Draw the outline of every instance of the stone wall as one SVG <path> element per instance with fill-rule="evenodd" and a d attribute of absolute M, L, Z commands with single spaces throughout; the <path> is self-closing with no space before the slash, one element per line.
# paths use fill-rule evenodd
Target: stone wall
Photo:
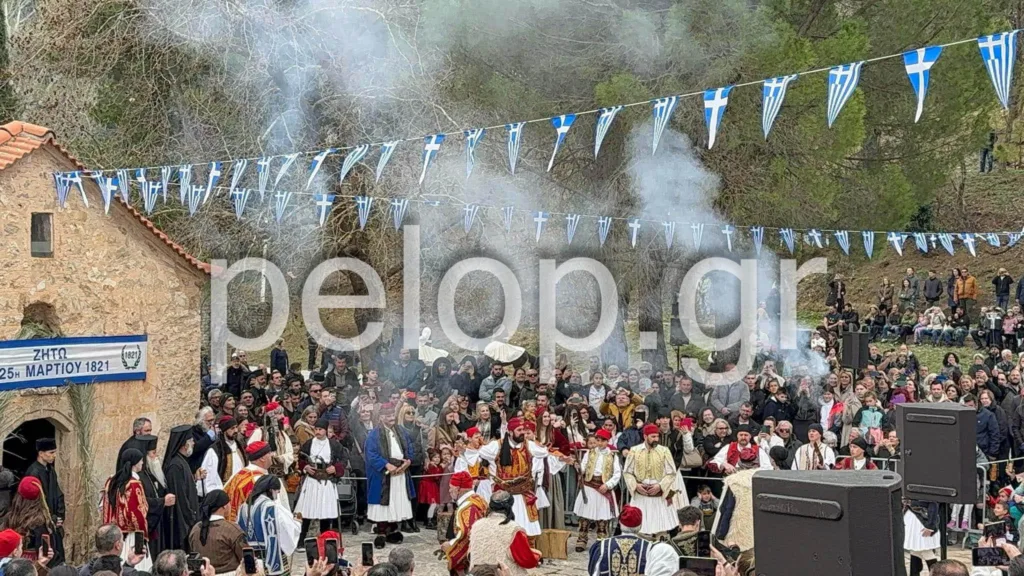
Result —
<path fill-rule="evenodd" d="M 92 385 L 93 408 L 91 416 L 91 441 L 87 451 L 93 477 L 84 480 L 75 424 L 76 417 L 66 389 L 20 390 L 0 419 L 0 438 L 4 438 L 22 421 L 43 417 L 54 420 L 61 444 L 58 466 L 69 504 L 68 526 L 87 533 L 92 529 L 80 524 L 81 506 L 97 506 L 96 493 L 114 469 L 118 447 L 130 435 L 131 421 L 142 414 L 152 419 L 161 440 L 159 450 L 163 450 L 168 429 L 192 420 L 198 406 L 201 333 L 200 316 L 201 296 L 207 277 L 162 243 L 115 200 L 106 216 L 97 188 L 87 183 L 90 207 L 86 209 L 76 188 L 69 196 L 66 209 L 57 208 L 51 171 L 71 168 L 55 149 L 45 146 L 0 173 L 0 252 L 4 255 L 0 278 L 0 340 L 10 338 L 18 332 L 25 307 L 39 301 L 54 307 L 61 331 L 67 336 L 149 335 L 148 376 L 145 382 L 112 382 Z M 53 212 L 53 258 L 33 258 L 30 254 L 30 213 Z"/>

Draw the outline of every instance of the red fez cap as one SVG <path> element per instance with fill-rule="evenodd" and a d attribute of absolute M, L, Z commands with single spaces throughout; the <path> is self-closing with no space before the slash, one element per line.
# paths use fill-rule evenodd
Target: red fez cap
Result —
<path fill-rule="evenodd" d="M 508 421 L 507 427 L 510 432 L 518 428 L 523 426 L 523 422 L 522 418 L 514 417 Z"/>
<path fill-rule="evenodd" d="M 451 486 L 463 489 L 473 489 L 473 477 L 466 471 L 461 471 L 452 475 L 449 482 Z"/>
<path fill-rule="evenodd" d="M 642 522 L 642 511 L 638 508 L 628 505 L 623 507 L 619 517 L 619 522 L 621 526 L 632 529 L 639 528 Z"/>
<path fill-rule="evenodd" d="M 343 553 L 344 549 L 342 545 L 342 537 L 337 531 L 326 531 L 321 533 L 317 540 L 318 549 L 320 557 L 326 557 L 325 548 L 325 544 L 327 540 L 336 540 L 338 543 L 338 552 L 339 556 Z"/>
<path fill-rule="evenodd" d="M 268 413 L 277 409 L 281 407 L 279 403 L 275 401 L 270 401 L 266 406 L 264 411 Z"/>
<path fill-rule="evenodd" d="M 466 430 L 467 438 L 471 438 L 481 433 L 478 428 L 479 427 L 474 426 Z"/>
<path fill-rule="evenodd" d="M 38 478 L 30 476 L 23 477 L 18 486 L 17 492 L 23 499 L 36 501 L 42 494 L 42 487 Z"/>
<path fill-rule="evenodd" d="M 660 430 L 657 425 L 651 424 L 647 424 L 643 429 L 643 435 L 645 436 L 655 434 L 660 434 Z"/>
<path fill-rule="evenodd" d="M 598 429 L 595 434 L 596 437 L 607 441 L 610 441 L 612 435 L 609 431 L 602 429 Z"/>
<path fill-rule="evenodd" d="M 524 420 L 522 424 L 523 427 L 528 429 L 533 432 L 537 431 L 536 430 L 536 424 L 534 421 L 528 420 Z"/>
<path fill-rule="evenodd" d="M 21 536 L 15 531 L 11 529 L 5 529 L 0 534 L 0 558 L 9 558 L 21 544 Z"/>
<path fill-rule="evenodd" d="M 415 400 L 417 397 L 417 393 L 413 391 L 410 391 L 406 393 L 406 398 L 411 400 Z"/>
<path fill-rule="evenodd" d="M 265 441 L 258 441 L 249 444 L 246 449 L 247 454 L 251 460 L 258 459 L 271 452 L 270 447 Z"/>

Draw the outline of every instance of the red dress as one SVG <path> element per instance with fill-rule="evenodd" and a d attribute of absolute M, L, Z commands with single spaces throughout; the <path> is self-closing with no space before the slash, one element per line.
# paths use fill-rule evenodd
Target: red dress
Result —
<path fill-rule="evenodd" d="M 418 502 L 422 504 L 440 504 L 440 492 L 441 474 L 445 471 L 439 466 L 427 465 L 424 471 L 425 477 L 421 478 L 419 484 L 417 492 L 418 496 Z"/>

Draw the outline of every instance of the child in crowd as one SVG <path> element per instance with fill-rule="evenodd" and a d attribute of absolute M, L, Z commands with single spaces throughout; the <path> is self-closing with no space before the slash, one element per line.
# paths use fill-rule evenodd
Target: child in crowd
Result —
<path fill-rule="evenodd" d="M 719 500 L 713 496 L 711 489 L 708 485 L 702 485 L 698 487 L 697 494 L 691 501 L 691 505 L 701 510 L 703 517 L 702 525 L 704 530 L 711 530 L 717 510 L 719 506 Z"/>
<path fill-rule="evenodd" d="M 424 477 L 420 479 L 417 491 L 419 503 L 428 505 L 426 527 L 431 528 L 436 527 L 436 519 L 435 515 L 440 501 L 440 491 L 441 477 L 444 471 L 441 465 L 441 454 L 431 447 L 427 452 L 428 456 L 428 463 L 424 470 Z"/>

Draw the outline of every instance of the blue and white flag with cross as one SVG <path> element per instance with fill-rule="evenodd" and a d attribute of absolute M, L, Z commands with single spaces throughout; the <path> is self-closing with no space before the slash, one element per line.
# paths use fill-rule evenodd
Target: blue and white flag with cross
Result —
<path fill-rule="evenodd" d="M 354 200 L 357 206 L 357 213 L 360 230 L 364 230 L 369 217 L 370 216 L 374 198 L 369 196 L 356 196 Z"/>
<path fill-rule="evenodd" d="M 829 72 L 828 83 L 827 119 L 829 128 L 833 125 L 843 107 L 853 95 L 859 82 L 860 74 L 864 61 L 834 67 Z"/>
<path fill-rule="evenodd" d="M 280 168 L 274 183 L 274 189 L 276 190 L 282 180 L 290 168 L 294 163 L 298 156 L 298 153 L 292 153 L 284 156 L 284 162 Z"/>
<path fill-rule="evenodd" d="M 109 214 L 109 209 L 113 195 L 117 192 L 119 184 L 117 177 L 106 177 L 102 172 L 97 172 L 92 175 L 96 181 L 101 193 L 101 196 L 104 202 L 104 209 L 105 213 Z"/>
<path fill-rule="evenodd" d="M 995 89 L 998 98 L 1004 109 L 1009 109 L 1009 100 L 1011 92 L 1013 71 L 1016 58 L 1016 40 L 1019 29 L 1011 32 L 1001 33 L 979 37 L 977 41 L 984 64 Z"/>
<path fill-rule="evenodd" d="M 160 175 L 162 198 L 164 203 L 166 204 L 168 191 L 174 170 L 174 166 L 162 166 L 160 169 Z"/>
<path fill-rule="evenodd" d="M 192 216 L 197 212 L 204 196 L 206 188 L 202 185 L 192 185 L 190 188 L 187 201 L 188 205 L 189 215 Z"/>
<path fill-rule="evenodd" d="M 793 254 L 795 247 L 795 233 L 793 229 L 789 228 L 784 228 L 780 230 L 780 236 L 783 242 L 786 246 L 791 254 Z"/>
<path fill-rule="evenodd" d="M 237 220 L 241 220 L 248 200 L 253 191 L 250 189 L 237 187 L 231 191 L 231 199 L 233 203 L 236 217 Z"/>
<path fill-rule="evenodd" d="M 358 163 L 367 155 L 370 147 L 368 144 L 364 144 L 351 149 L 344 159 L 341 168 L 339 175 L 339 187 L 343 184 L 346 177 L 356 165 Z"/>
<path fill-rule="evenodd" d="M 943 248 L 951 255 L 953 255 L 955 251 L 953 242 L 953 238 L 952 234 L 946 233 L 940 233 L 936 236 L 938 236 L 939 241 Z"/>
<path fill-rule="evenodd" d="M 708 149 L 712 148 L 715 142 L 717 132 L 727 107 L 729 94 L 734 87 L 730 86 L 704 91 L 704 115 L 706 126 L 708 130 Z"/>
<path fill-rule="evenodd" d="M 53 175 L 55 182 L 58 206 L 63 209 L 66 205 L 67 198 L 71 185 L 70 181 L 64 173 L 54 173 Z"/>
<path fill-rule="evenodd" d="M 603 247 L 608 237 L 613 219 L 608 216 L 603 216 L 598 219 L 598 233 L 600 246 Z"/>
<path fill-rule="evenodd" d="M 929 250 L 927 235 L 924 233 L 913 233 L 916 246 L 921 253 L 927 253 Z"/>
<path fill-rule="evenodd" d="M 264 200 L 267 187 L 269 183 L 270 171 L 271 163 L 273 159 L 272 157 L 264 157 L 257 160 L 258 190 L 261 204 Z"/>
<path fill-rule="evenodd" d="M 505 227 L 506 233 L 510 232 L 512 227 L 514 212 L 514 206 L 506 206 L 502 208 L 502 220 Z"/>
<path fill-rule="evenodd" d="M 215 188 L 222 174 L 222 162 L 211 162 L 209 166 L 207 185 L 204 192 L 203 201 L 204 205 Z"/>
<path fill-rule="evenodd" d="M 566 214 L 566 224 L 567 244 L 571 245 L 578 225 L 580 221 L 581 217 L 579 214 Z"/>
<path fill-rule="evenodd" d="M 862 231 L 863 246 L 868 259 L 872 258 L 873 252 L 875 233 L 874 231 Z"/>
<path fill-rule="evenodd" d="M 925 97 L 928 89 L 931 68 L 935 64 L 942 52 L 942 46 L 931 46 L 903 53 L 903 59 L 908 77 L 916 96 L 917 103 L 914 123 L 919 121 L 922 114 Z"/>
<path fill-rule="evenodd" d="M 845 255 L 849 255 L 850 245 L 849 236 L 849 232 L 845 230 L 837 230 L 832 233 L 840 247 L 843 251 Z"/>
<path fill-rule="evenodd" d="M 232 167 L 230 187 L 228 192 L 229 198 L 234 198 L 234 192 L 241 182 L 248 164 L 248 160 L 244 159 L 240 159 L 235 161 Z"/>
<path fill-rule="evenodd" d="M 323 227 L 335 199 L 335 194 L 315 194 L 314 196 L 317 218 L 320 227 Z"/>
<path fill-rule="evenodd" d="M 663 132 L 670 120 L 674 110 L 678 102 L 678 96 L 670 96 L 672 97 L 660 98 L 652 101 L 652 112 L 654 123 L 653 137 L 652 154 L 656 153 L 659 142 Z"/>
<path fill-rule="evenodd" d="M 551 122 L 556 131 L 556 140 L 550 160 L 547 169 L 548 173 L 552 169 L 555 158 L 560 148 L 564 141 L 566 135 L 576 118 L 576 114 L 565 114 L 551 118 Z"/>
<path fill-rule="evenodd" d="M 534 212 L 534 221 L 536 224 L 536 230 L 535 241 L 538 242 L 541 236 L 544 224 L 548 219 L 548 214 L 542 211 Z"/>
<path fill-rule="evenodd" d="M 733 252 L 732 238 L 735 233 L 735 228 L 731 225 L 727 224 L 722 227 L 722 233 L 725 237 L 727 241 L 727 247 L 729 252 Z"/>
<path fill-rule="evenodd" d="M 424 137 L 424 148 L 422 156 L 422 160 L 423 164 L 418 183 L 422 186 L 430 163 L 437 154 L 441 146 L 445 139 L 445 134 L 435 134 Z"/>
<path fill-rule="evenodd" d="M 666 249 L 671 250 L 674 241 L 674 237 L 676 226 L 676 221 L 664 221 L 663 226 L 665 235 Z"/>
<path fill-rule="evenodd" d="M 160 194 L 162 187 L 162 182 L 158 181 L 147 181 L 142 186 L 142 190 L 144 209 L 146 211 L 147 215 L 152 213 L 155 207 L 156 201 Z"/>
<path fill-rule="evenodd" d="M 131 180 L 129 176 L 129 171 L 126 169 L 119 169 L 115 172 L 117 173 L 118 187 L 119 193 L 122 199 L 126 204 L 130 204 L 130 188 Z"/>
<path fill-rule="evenodd" d="M 479 210 L 480 206 L 476 204 L 466 204 L 464 208 L 464 231 L 468 234 L 472 228 L 474 221 Z"/>
<path fill-rule="evenodd" d="M 762 250 L 764 234 L 764 227 L 760 226 L 756 226 L 750 228 L 752 239 L 755 249 L 757 255 L 760 255 Z"/>
<path fill-rule="evenodd" d="M 282 190 L 275 190 L 275 221 L 280 224 L 286 211 L 293 193 Z"/>
<path fill-rule="evenodd" d="M 467 179 L 471 176 L 475 163 L 475 151 L 477 146 L 484 136 L 487 131 L 483 128 L 476 128 L 463 131 L 466 142 L 467 168 Z"/>
<path fill-rule="evenodd" d="M 970 254 L 974 257 L 976 257 L 976 241 L 975 237 L 973 233 L 963 233 L 959 235 L 960 239 L 964 244 L 967 248 Z"/>
<path fill-rule="evenodd" d="M 191 187 L 192 165 L 182 165 L 178 167 L 179 198 L 182 205 L 187 205 L 188 203 L 187 198 L 190 193 Z"/>
<path fill-rule="evenodd" d="M 903 244 L 907 236 L 899 232 L 889 232 L 887 235 L 887 240 L 901 257 L 903 254 Z"/>
<path fill-rule="evenodd" d="M 394 226 L 396 231 L 402 227 L 409 203 L 408 198 L 394 198 L 391 202 L 391 210 Z"/>
<path fill-rule="evenodd" d="M 514 176 L 518 158 L 522 135 L 522 131 L 526 123 L 524 122 L 518 122 L 516 123 L 506 124 L 505 127 L 507 134 L 507 147 L 509 162 L 509 167 L 510 171 Z"/>
<path fill-rule="evenodd" d="M 694 250 L 699 251 L 701 246 L 703 233 L 704 229 L 704 224 L 700 223 L 693 223 L 691 227 L 693 239 Z"/>
<path fill-rule="evenodd" d="M 309 174 L 305 189 L 308 190 L 321 168 L 324 162 L 329 155 L 336 151 L 332 148 L 328 148 L 315 155 L 311 162 L 309 169 Z"/>
<path fill-rule="evenodd" d="M 375 182 L 379 182 L 384 170 L 397 146 L 402 141 L 398 140 L 381 143 L 378 162 L 375 173 Z"/>
<path fill-rule="evenodd" d="M 1012 247 L 1016 245 L 1021 239 L 1024 235 L 1024 230 L 1018 232 L 1007 232 L 1007 248 Z"/>
<path fill-rule="evenodd" d="M 798 78 L 797 74 L 772 78 L 764 81 L 763 87 L 762 118 L 762 128 L 766 141 L 776 118 L 784 101 L 789 84 Z"/>
<path fill-rule="evenodd" d="M 639 230 L 640 230 L 641 224 L 640 220 L 636 218 L 629 220 L 628 226 L 630 230 L 631 247 L 635 248 L 637 243 Z"/>
<path fill-rule="evenodd" d="M 594 154 L 597 159 L 599 151 L 603 141 L 609 130 L 616 116 L 623 109 L 622 105 L 605 108 L 601 108 L 598 112 L 598 117 L 596 121 Z"/>

